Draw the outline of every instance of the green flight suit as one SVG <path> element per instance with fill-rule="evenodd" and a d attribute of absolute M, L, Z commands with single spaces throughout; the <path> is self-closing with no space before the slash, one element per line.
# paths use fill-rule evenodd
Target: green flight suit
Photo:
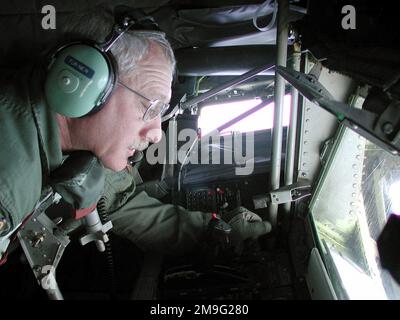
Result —
<path fill-rule="evenodd" d="M 63 157 L 61 149 L 59 133 L 54 113 L 46 105 L 42 96 L 42 87 L 43 79 L 40 73 L 31 69 L 26 69 L 19 72 L 11 71 L 3 72 L 0 84 L 0 145 L 1 149 L 0 166 L 0 219 L 6 223 L 0 234 L 0 238 L 16 228 L 28 214 L 32 212 L 36 203 L 40 199 L 42 188 L 45 183 L 42 178 L 62 164 Z M 139 246 L 145 249 L 156 249 L 163 252 L 188 249 L 193 248 L 193 244 L 201 240 L 206 226 L 210 218 L 210 214 L 196 212 L 189 214 L 182 208 L 160 203 L 157 199 L 151 198 L 144 192 L 135 195 L 135 185 L 132 175 L 125 170 L 116 174 L 108 170 L 105 194 L 114 224 L 113 231 L 133 241 Z M 41 145 L 37 139 L 41 139 Z"/>
<path fill-rule="evenodd" d="M 206 213 L 198 211 L 190 211 L 182 207 L 169 204 L 164 204 L 152 196 L 151 192 L 141 191 L 141 186 L 136 187 L 136 183 L 135 178 L 137 175 L 136 169 L 126 170 L 117 173 L 107 170 L 106 176 L 105 189 L 103 194 L 106 209 L 110 215 L 110 218 L 113 224 L 113 232 L 120 236 L 130 240 L 143 250 L 148 251 L 161 252 L 167 254 L 181 254 L 193 250 L 201 244 L 205 238 L 207 227 L 211 217 L 211 213 Z"/>
<path fill-rule="evenodd" d="M 3 70 L 0 82 L 0 148 L 1 152 L 0 161 L 0 219 L 3 223 L 0 232 L 0 237 L 5 235 L 17 227 L 26 216 L 33 211 L 34 207 L 41 195 L 42 187 L 45 183 L 42 179 L 62 163 L 62 156 L 59 133 L 54 113 L 46 105 L 42 97 L 43 76 L 39 70 L 32 68 L 17 70 Z M 38 138 L 42 141 L 40 145 Z"/>

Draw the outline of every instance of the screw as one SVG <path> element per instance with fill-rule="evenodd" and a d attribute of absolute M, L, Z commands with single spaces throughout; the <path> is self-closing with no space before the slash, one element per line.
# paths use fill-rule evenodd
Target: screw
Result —
<path fill-rule="evenodd" d="M 386 122 L 382 127 L 382 131 L 387 135 L 391 134 L 393 132 L 394 128 L 393 129 L 393 124 L 389 122 Z"/>

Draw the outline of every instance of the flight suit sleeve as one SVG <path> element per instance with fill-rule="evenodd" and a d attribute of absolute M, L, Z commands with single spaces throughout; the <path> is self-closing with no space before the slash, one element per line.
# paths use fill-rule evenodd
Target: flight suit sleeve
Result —
<path fill-rule="evenodd" d="M 118 235 L 127 239 L 135 243 L 141 249 L 147 251 L 158 252 L 166 254 L 177 255 L 192 251 L 199 247 L 204 242 L 208 223 L 211 218 L 211 214 L 197 211 L 190 211 L 180 206 L 176 206 L 171 204 L 165 204 L 156 199 L 151 197 L 144 191 L 137 194 L 135 192 L 134 180 L 131 174 L 125 171 L 106 176 L 106 186 L 104 194 L 107 209 L 113 224 L 113 232 Z"/>
<path fill-rule="evenodd" d="M 203 242 L 208 222 L 211 218 L 211 214 L 195 211 L 189 211 L 179 206 L 169 204 L 165 204 L 154 198 L 149 197 L 144 190 L 137 195 L 131 198 L 120 208 L 115 212 L 111 214 L 111 219 L 114 225 L 113 229 L 115 233 L 132 241 L 140 248 L 147 251 L 160 252 L 168 254 L 182 254 L 195 249 Z"/>

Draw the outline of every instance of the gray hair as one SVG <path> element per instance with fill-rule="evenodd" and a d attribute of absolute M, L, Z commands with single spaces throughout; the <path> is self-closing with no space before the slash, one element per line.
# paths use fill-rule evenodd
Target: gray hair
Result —
<path fill-rule="evenodd" d="M 123 77 L 134 71 L 137 64 L 148 52 L 150 46 L 150 42 L 153 41 L 160 45 L 164 54 L 171 66 L 172 73 L 175 73 L 176 62 L 174 54 L 170 44 L 163 32 L 153 31 L 129 31 L 122 35 L 112 46 L 111 51 L 117 61 L 119 70 L 119 75 Z M 86 12 L 72 15 L 67 21 L 63 28 L 63 32 L 65 33 L 67 38 L 77 38 L 90 39 L 100 43 L 104 41 L 111 31 L 114 24 L 114 18 L 112 12 L 106 7 L 99 6 Z"/>

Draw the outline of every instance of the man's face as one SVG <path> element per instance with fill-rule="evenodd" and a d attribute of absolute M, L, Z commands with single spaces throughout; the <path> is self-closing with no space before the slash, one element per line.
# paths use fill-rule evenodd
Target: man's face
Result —
<path fill-rule="evenodd" d="M 149 104 L 149 102 L 123 87 L 118 85 L 110 99 L 104 107 L 102 111 L 92 116 L 96 129 L 93 133 L 95 141 L 93 148 L 96 155 L 102 162 L 104 166 L 115 171 L 123 170 L 126 167 L 128 158 L 134 154 L 135 150 L 142 150 L 147 148 L 148 144 L 158 142 L 161 138 L 161 117 L 144 123 L 143 116 Z M 151 43 L 148 53 L 139 63 L 132 74 L 120 79 L 124 84 L 151 100 L 158 99 L 165 103 L 169 102 L 171 95 L 172 72 L 170 64 L 163 54 L 160 48 L 157 44 Z"/>

